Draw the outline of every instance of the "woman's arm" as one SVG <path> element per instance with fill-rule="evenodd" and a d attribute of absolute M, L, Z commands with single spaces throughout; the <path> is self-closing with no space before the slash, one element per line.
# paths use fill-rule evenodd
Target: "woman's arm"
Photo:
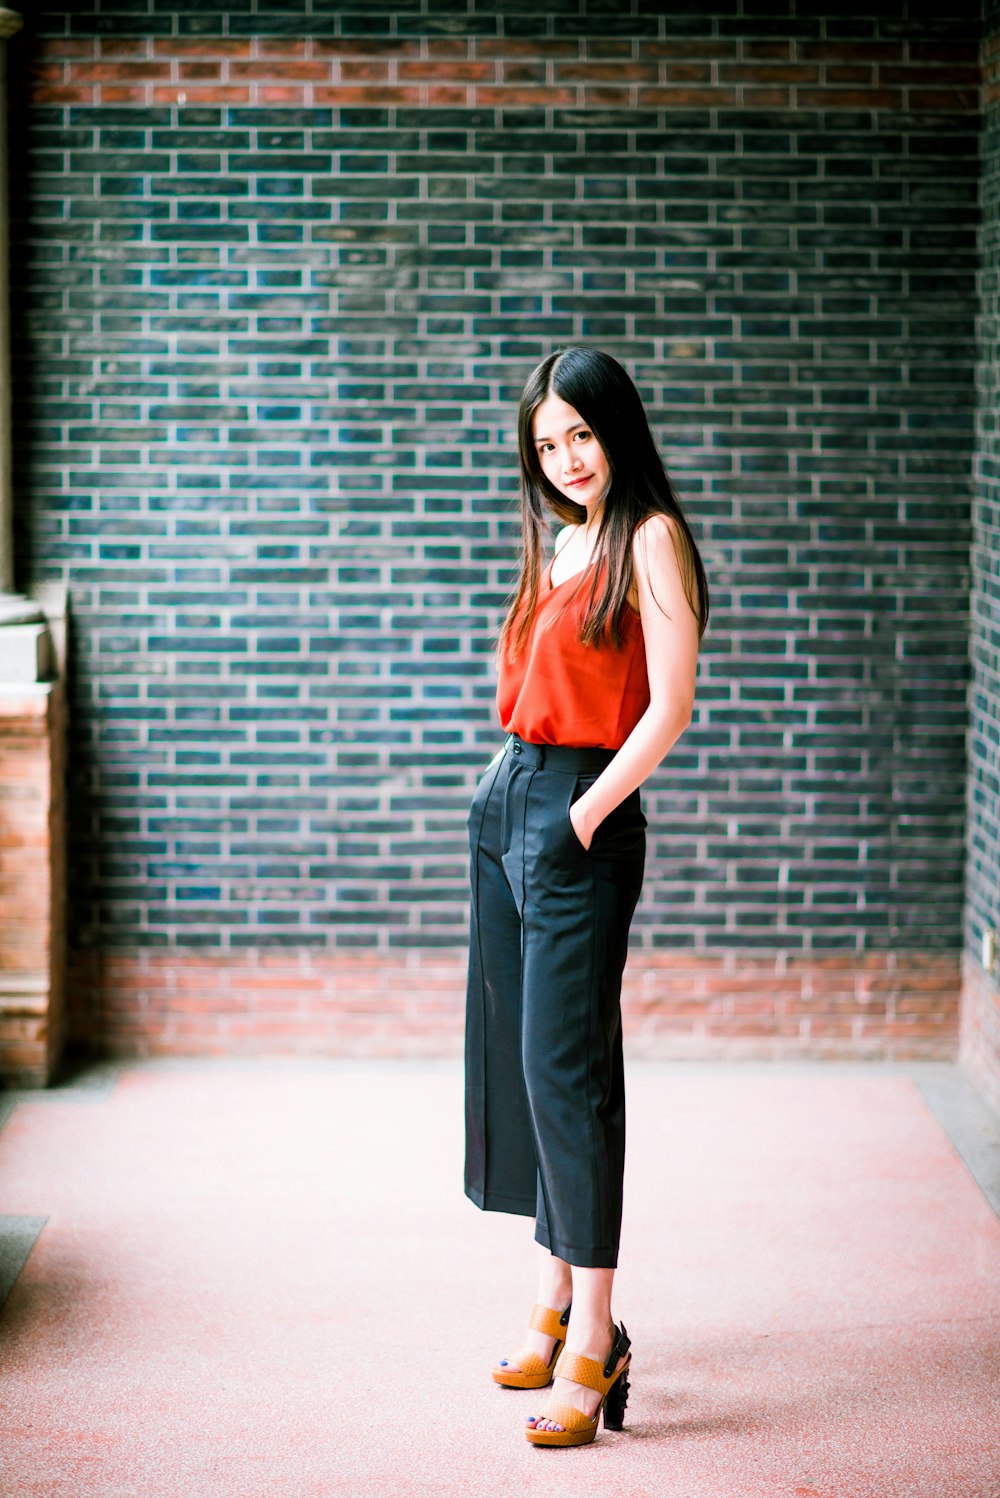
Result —
<path fill-rule="evenodd" d="M 649 680 L 650 703 L 639 722 L 598 779 L 570 808 L 570 820 L 581 843 L 588 849 L 596 828 L 617 805 L 649 776 L 691 722 L 699 641 L 698 621 L 687 600 L 671 532 L 672 523 L 667 516 L 653 515 L 636 529 L 632 551 Z"/>

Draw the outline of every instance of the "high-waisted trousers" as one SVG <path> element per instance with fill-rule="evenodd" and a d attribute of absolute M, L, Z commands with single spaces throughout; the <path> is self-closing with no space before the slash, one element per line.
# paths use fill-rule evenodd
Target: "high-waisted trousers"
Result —
<path fill-rule="evenodd" d="M 613 757 L 611 749 L 534 745 L 512 734 L 479 780 L 467 818 L 471 855 L 471 914 L 465 1041 L 465 1192 L 479 1208 L 536 1216 L 535 1239 L 564 1261 L 583 1267 L 617 1267 L 621 1224 L 625 1149 L 625 1104 L 620 999 L 629 928 L 643 880 L 646 823 L 636 789 L 598 825 L 590 848 L 585 850 L 570 821 L 569 808 Z"/>

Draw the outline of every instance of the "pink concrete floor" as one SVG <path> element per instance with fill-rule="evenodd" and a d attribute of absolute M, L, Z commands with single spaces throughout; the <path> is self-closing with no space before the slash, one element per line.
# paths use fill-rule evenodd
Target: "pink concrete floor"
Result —
<path fill-rule="evenodd" d="M 632 1393 L 624 1429 L 575 1452 L 533 1449 L 522 1437 L 522 1419 L 539 1407 L 539 1393 L 498 1389 L 489 1379 L 491 1362 L 518 1344 L 535 1291 L 531 1221 L 477 1210 L 462 1194 L 462 1081 L 460 1062 L 175 1063 L 124 1065 L 110 1090 L 34 1094 L 18 1104 L 0 1132 L 0 1212 L 48 1217 L 0 1316 L 0 1490 L 4 1494 L 171 1498 L 310 1498 L 336 1494 L 600 1498 L 995 1498 L 1000 1492 L 997 1413 L 1000 1312 L 1000 1224 L 908 1075 L 886 1070 L 631 1064 L 625 1219 L 615 1310 L 633 1336 Z"/>

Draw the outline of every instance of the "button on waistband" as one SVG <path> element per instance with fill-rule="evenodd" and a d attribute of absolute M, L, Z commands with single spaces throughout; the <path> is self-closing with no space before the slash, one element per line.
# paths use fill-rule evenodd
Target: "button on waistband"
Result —
<path fill-rule="evenodd" d="M 592 746 L 579 747 L 538 744 L 520 738 L 517 734 L 510 733 L 503 743 L 506 752 L 536 769 L 547 769 L 566 774 L 599 774 L 614 757 L 616 751 L 607 748 Z"/>

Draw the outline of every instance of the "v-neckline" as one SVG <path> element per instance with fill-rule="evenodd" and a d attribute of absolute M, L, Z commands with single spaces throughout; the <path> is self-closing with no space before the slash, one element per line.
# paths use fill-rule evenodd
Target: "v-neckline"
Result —
<path fill-rule="evenodd" d="M 582 576 L 592 568 L 596 559 L 592 557 L 585 567 L 579 569 L 565 578 L 558 584 L 552 582 L 552 567 L 555 559 L 555 555 L 550 561 L 548 568 L 548 590 L 550 593 L 555 591 L 574 579 Z"/>

